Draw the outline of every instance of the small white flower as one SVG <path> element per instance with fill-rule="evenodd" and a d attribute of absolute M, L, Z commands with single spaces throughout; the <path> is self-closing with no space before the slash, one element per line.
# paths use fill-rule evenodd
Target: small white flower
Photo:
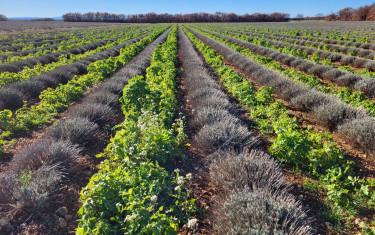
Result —
<path fill-rule="evenodd" d="M 124 222 L 130 221 L 137 217 L 139 215 L 135 214 L 132 214 L 134 215 L 127 215 L 125 219 L 124 218 Z"/>
<path fill-rule="evenodd" d="M 181 186 L 177 186 L 173 189 L 176 191 L 178 191 L 179 190 Z"/>
<path fill-rule="evenodd" d="M 187 179 L 190 180 L 191 180 L 193 176 L 192 175 L 191 173 L 188 173 L 186 176 Z"/>
<path fill-rule="evenodd" d="M 177 179 L 177 184 L 181 185 L 181 183 L 182 185 L 184 181 L 184 177 L 183 176 L 179 176 Z"/>
<path fill-rule="evenodd" d="M 156 203 L 158 199 L 159 198 L 155 195 L 153 195 L 150 199 L 152 203 Z"/>
<path fill-rule="evenodd" d="M 179 169 L 177 167 L 174 171 L 175 173 L 179 173 Z"/>
<path fill-rule="evenodd" d="M 187 224 L 187 227 L 190 229 L 196 229 L 198 226 L 198 220 L 194 218 L 192 219 L 190 219 Z"/>

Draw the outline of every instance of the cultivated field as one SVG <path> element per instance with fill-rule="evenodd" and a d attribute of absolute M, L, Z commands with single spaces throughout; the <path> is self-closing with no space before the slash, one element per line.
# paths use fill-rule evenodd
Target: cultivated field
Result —
<path fill-rule="evenodd" d="M 79 23 L 65 23 L 49 32 L 22 33 L 23 28 L 11 35 L 0 35 L 0 233 L 35 234 L 191 234 L 374 234 L 375 227 L 375 22 L 290 22 L 279 23 L 109 24 L 89 23 L 84 30 Z"/>
<path fill-rule="evenodd" d="M 99 28 L 106 28 L 123 26 L 128 24 L 120 23 L 122 24 L 116 23 L 95 22 L 89 23 L 91 22 L 76 22 L 50 21 L 37 21 L 15 20 L 11 20 L 7 21 L 0 21 L 0 36 L 4 36 L 6 35 L 13 36 L 15 35 L 18 39 L 17 34 L 34 34 L 37 32 L 44 32 L 59 33 L 56 31 L 64 31 L 76 29 Z"/>

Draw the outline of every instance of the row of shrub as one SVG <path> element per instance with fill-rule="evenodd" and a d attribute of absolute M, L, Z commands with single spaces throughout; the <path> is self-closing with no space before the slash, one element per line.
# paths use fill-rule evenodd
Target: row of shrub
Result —
<path fill-rule="evenodd" d="M 372 72 L 375 72 L 375 62 L 373 61 L 375 54 L 375 52 L 368 50 L 364 50 L 354 49 L 347 47 L 342 47 L 339 51 L 345 54 L 338 53 L 331 50 L 339 50 L 333 46 L 324 45 L 322 49 L 317 49 L 311 45 L 307 45 L 301 41 L 298 40 L 299 44 L 294 44 L 294 42 L 284 42 L 279 39 L 272 40 L 270 39 L 261 38 L 259 43 L 271 44 L 279 48 L 289 48 L 297 51 L 299 50 L 303 53 L 310 55 L 318 56 L 322 60 L 328 59 L 333 62 L 338 62 L 344 65 L 349 65 L 355 68 L 364 68 Z M 248 37 L 247 41 L 257 40 L 257 38 L 252 37 Z M 359 58 L 363 56 L 365 58 Z"/>
<path fill-rule="evenodd" d="M 363 55 L 369 53 L 369 59 L 360 58 L 355 56 L 348 51 L 349 55 L 344 55 L 334 52 L 319 50 L 310 47 L 306 47 L 294 44 L 275 41 L 263 38 L 255 38 L 246 36 L 243 34 L 227 34 L 248 42 L 252 42 L 261 46 L 267 47 L 285 53 L 300 57 L 304 59 L 310 60 L 316 62 L 320 62 L 332 64 L 333 66 L 332 62 L 339 62 L 343 65 L 350 67 L 348 65 L 355 68 L 366 68 L 360 73 L 370 73 L 375 71 L 375 63 L 373 60 L 375 53 L 367 50 Z M 353 69 L 350 71 L 354 73 Z M 329 49 L 329 46 L 325 47 Z M 348 46 L 346 49 L 350 49 Z"/>
<path fill-rule="evenodd" d="M 369 43 L 373 42 L 372 32 L 369 26 L 369 22 L 361 24 L 359 28 L 358 22 L 354 23 L 339 22 L 331 23 L 324 23 L 316 21 L 312 21 L 310 22 L 305 22 L 302 24 L 294 23 L 286 25 L 281 24 L 277 25 L 268 24 L 258 25 L 254 27 L 248 27 L 248 25 L 238 24 L 232 24 L 231 27 L 236 27 L 240 29 L 247 29 L 255 32 L 256 31 L 261 32 L 265 31 L 270 32 L 275 32 L 297 36 L 315 36 L 321 38 L 337 40 L 349 42 Z"/>
<path fill-rule="evenodd" d="M 127 27 L 123 27 L 121 31 L 111 31 L 107 29 L 102 30 L 98 31 L 97 29 L 92 30 L 87 30 L 75 31 L 71 31 L 67 33 L 62 33 L 60 36 L 56 35 L 52 39 L 48 40 L 38 39 L 31 39 L 27 41 L 14 42 L 12 46 L 6 47 L 0 47 L 0 55 L 7 55 L 12 54 L 10 56 L 18 55 L 19 56 L 25 56 L 28 54 L 37 52 L 39 49 L 48 50 L 46 49 L 53 50 L 60 48 L 67 48 L 63 46 L 67 46 L 81 42 L 90 41 L 86 43 L 93 43 L 92 39 L 97 40 L 109 39 L 112 37 L 122 36 L 124 32 L 132 28 L 137 28 L 135 27 Z M 8 58 L 0 56 L 2 62 Z M 28 44 L 24 43 L 28 42 Z"/>
<path fill-rule="evenodd" d="M 372 126 L 375 126 L 375 118 L 369 117 L 365 110 L 355 108 L 338 100 L 313 89 L 306 87 L 288 79 L 283 76 L 265 68 L 242 55 L 240 55 L 237 63 L 245 72 L 249 73 L 256 68 L 255 73 L 260 75 L 255 78 L 261 80 L 261 84 L 273 86 L 281 97 L 288 102 L 292 102 L 294 106 L 303 110 L 315 116 L 331 131 L 338 131 L 343 137 L 352 142 L 365 151 L 371 154 L 375 151 L 373 144 L 375 140 L 375 135 Z M 247 67 L 249 62 L 252 66 L 249 68 Z M 371 80 L 365 78 L 364 82 Z M 220 37 L 216 37 L 216 39 L 220 39 Z M 222 42 L 226 42 L 223 38 Z M 256 71 L 261 67 L 260 71 Z"/>
<path fill-rule="evenodd" d="M 132 34 L 120 40 L 97 48 L 81 55 L 74 56 L 69 60 L 65 57 L 60 58 L 59 62 L 48 64 L 47 66 L 39 67 L 37 71 L 33 70 L 25 70 L 21 73 L 12 75 L 7 73 L 6 78 L 0 84 L 6 84 L 5 86 L 0 88 L 0 109 L 9 109 L 14 111 L 22 107 L 24 102 L 37 99 L 42 91 L 48 88 L 55 88 L 61 84 L 64 84 L 73 79 L 75 75 L 81 75 L 87 73 L 87 69 L 90 64 L 98 60 L 102 60 L 112 56 L 116 56 L 120 53 L 120 49 L 140 40 L 150 34 L 141 32 L 140 33 Z"/>
<path fill-rule="evenodd" d="M 104 29 L 97 30 L 99 29 L 86 29 L 84 30 L 74 30 L 64 31 L 44 32 L 46 33 L 39 32 L 32 34 L 27 33 L 23 33 L 12 35 L 4 35 L 0 37 L 0 48 L 11 46 L 23 45 L 24 46 L 30 43 L 31 42 L 35 42 L 37 43 L 45 41 L 52 41 L 61 39 L 65 39 L 73 37 L 76 35 L 79 37 L 83 35 L 84 33 L 88 32 L 92 32 L 95 34 Z"/>
<path fill-rule="evenodd" d="M 317 77 L 328 80 L 342 86 L 350 87 L 352 89 L 364 92 L 368 97 L 373 97 L 375 93 L 375 80 L 372 78 L 364 78 L 360 76 L 345 72 L 336 68 L 329 66 L 322 65 L 309 61 L 302 59 L 292 55 L 287 55 L 283 53 L 251 43 L 242 41 L 238 39 L 225 36 L 219 34 L 213 33 L 213 35 L 223 38 L 227 39 L 232 42 L 249 49 L 253 52 L 263 56 L 271 57 L 274 60 L 279 61 L 284 64 L 295 68 L 298 70 L 308 74 L 312 74 Z"/>
<path fill-rule="evenodd" d="M 329 44 L 314 41 L 310 40 L 304 40 L 300 38 L 295 39 L 291 39 L 289 35 L 282 35 L 274 36 L 270 34 L 264 34 L 263 32 L 259 34 L 255 33 L 239 31 L 232 31 L 233 33 L 238 34 L 245 34 L 258 39 L 272 39 L 274 44 L 279 41 L 286 42 L 284 43 L 278 43 L 278 45 L 282 45 L 282 47 L 288 46 L 294 49 L 298 49 L 305 50 L 309 53 L 310 54 L 316 53 L 324 59 L 329 58 L 327 57 L 333 58 L 337 60 L 338 59 L 337 55 L 333 57 L 330 53 L 326 53 L 323 51 L 336 52 L 340 52 L 352 56 L 356 56 L 363 57 L 370 60 L 374 59 L 375 55 L 374 48 L 375 50 L 375 45 L 369 44 L 365 44 L 373 47 L 374 49 L 353 48 L 348 46 L 331 45 Z M 306 50 L 306 48 L 316 48 L 320 50 Z M 296 47 L 293 45 L 301 45 L 307 47 Z"/>
<path fill-rule="evenodd" d="M 205 57 L 208 64 L 212 66 L 229 92 L 248 108 L 251 117 L 263 135 L 273 137 L 269 139 L 271 143 L 269 150 L 271 155 L 285 164 L 303 172 L 307 175 L 312 177 L 319 182 L 318 188 L 323 192 L 325 197 L 334 202 L 330 209 L 333 215 L 338 214 L 340 219 L 343 213 L 348 219 L 348 225 L 359 216 L 362 207 L 374 210 L 375 194 L 374 179 L 361 179 L 356 175 L 354 163 L 348 161 L 344 158 L 345 154 L 339 150 L 332 140 L 332 136 L 328 133 L 313 131 L 310 126 L 303 130 L 295 117 L 290 117 L 286 108 L 281 102 L 275 100 L 272 95 L 274 91 L 271 86 L 288 90 L 288 82 L 279 75 L 272 73 L 222 44 L 199 33 L 193 32 L 198 38 L 188 31 L 190 38 Z M 253 84 L 224 64 L 224 57 L 216 55 L 216 51 L 209 46 L 214 48 L 227 59 L 238 66 L 247 74 L 262 84 L 266 84 L 269 87 L 262 87 L 257 90 Z M 314 91 L 310 91 L 309 99 L 314 100 Z M 205 42 L 200 41 L 198 37 Z"/>
<path fill-rule="evenodd" d="M 101 82 L 107 77 L 115 72 L 119 68 L 126 64 L 146 46 L 153 41 L 163 32 L 167 29 L 163 28 L 138 41 L 128 45 L 124 48 L 111 48 L 119 55 L 115 57 L 110 57 L 107 59 L 95 61 L 88 66 L 88 73 L 81 76 L 76 76 L 64 85 L 60 85 L 55 89 L 50 88 L 43 91 L 40 96 L 40 100 L 39 104 L 28 107 L 24 107 L 18 110 L 13 114 L 10 110 L 4 110 L 0 112 L 0 126 L 3 131 L 1 139 L 14 137 L 12 134 L 27 131 L 27 130 L 40 128 L 50 123 L 52 117 L 63 111 L 77 100 L 83 96 L 86 90 L 96 84 Z"/>
<path fill-rule="evenodd" d="M 94 56 L 98 53 L 125 42 L 131 39 L 147 35 L 152 31 L 156 30 L 160 27 L 155 28 L 144 32 L 142 30 L 135 32 L 117 40 L 98 47 L 96 49 L 90 50 L 81 54 L 70 54 L 69 58 L 68 55 L 64 54 L 60 56 L 57 62 L 53 62 L 43 65 L 39 63 L 32 68 L 26 67 L 20 72 L 16 73 L 6 72 L 0 74 L 0 88 L 8 84 L 13 83 L 19 81 L 24 81 L 36 76 L 44 73 L 49 72 L 60 66 L 64 65 L 68 65 L 75 62 L 82 60 L 87 60 L 86 57 Z"/>
<path fill-rule="evenodd" d="M 187 179 L 179 174 L 178 170 L 173 171 L 173 162 L 182 155 L 178 147 L 184 140 L 183 121 L 177 118 L 176 110 L 177 100 L 175 96 L 176 88 L 175 82 L 177 59 L 177 27 L 174 26 L 165 43 L 156 48 L 152 56 L 151 64 L 147 71 L 146 78 L 139 76 L 133 77 L 125 88 L 121 99 L 122 107 L 125 118 L 124 122 L 117 127 L 118 131 L 107 148 L 104 154 L 107 158 L 100 166 L 99 172 L 92 177 L 89 183 L 82 191 L 83 207 L 78 211 L 81 218 L 76 234 L 176 234 L 179 228 L 179 224 L 187 219 L 187 212 L 194 209 L 194 202 L 188 199 L 188 193 L 185 192 L 184 185 Z"/>
<path fill-rule="evenodd" d="M 25 67 L 32 68 L 38 64 L 45 65 L 52 62 L 56 62 L 59 57 L 64 54 L 68 55 L 72 54 L 68 50 L 64 51 L 58 51 L 54 53 L 50 53 L 51 51 L 46 52 L 45 55 L 41 50 L 42 53 L 22 55 L 16 55 L 18 59 L 14 61 L 10 62 L 5 61 L 9 58 L 12 59 L 13 55 L 6 54 L 0 56 L 4 62 L 0 65 L 0 72 L 2 73 L 6 72 L 15 73 L 22 71 Z M 85 53 L 87 51 L 92 50 L 100 46 L 102 46 L 113 40 L 106 39 L 95 42 L 97 40 L 90 41 L 88 44 L 80 42 L 77 47 L 70 50 L 76 54 L 80 54 L 79 52 Z"/>
<path fill-rule="evenodd" d="M 267 32 L 262 30 L 257 31 L 258 34 L 262 34 L 265 36 L 272 36 L 284 38 L 290 38 L 300 40 L 305 40 L 313 42 L 318 42 L 326 44 L 337 44 L 342 46 L 349 47 L 365 49 L 375 50 L 375 45 L 370 43 L 365 43 L 349 41 L 331 39 L 327 39 L 322 36 L 323 37 L 313 36 L 299 36 L 288 34 L 288 32 L 282 33 L 271 32 Z M 233 31 L 238 33 L 242 32 L 247 33 L 252 32 L 251 29 L 247 28 L 248 29 L 244 29 L 234 30 L 237 28 L 234 28 Z"/>
<path fill-rule="evenodd" d="M 208 161 L 211 181 L 217 187 L 222 190 L 223 204 L 216 206 L 221 209 L 216 213 L 214 227 L 219 234 L 312 234 L 312 229 L 309 224 L 311 222 L 300 203 L 290 192 L 290 187 L 284 178 L 282 170 L 278 162 L 261 150 L 262 141 L 252 133 L 244 123 L 234 115 L 235 110 L 228 98 L 217 83 L 213 79 L 189 40 L 181 29 L 181 58 L 186 80 L 187 98 L 194 111 L 191 125 L 197 128 L 195 140 L 202 150 L 209 154 Z M 217 64 L 221 60 L 209 51 L 205 51 L 204 55 L 207 62 L 211 64 Z M 185 31 L 189 37 L 198 47 L 203 45 L 189 32 Z M 218 66 L 214 68 L 221 70 L 227 68 Z"/>
<path fill-rule="evenodd" d="M 24 51 L 31 49 L 35 49 L 39 47 L 43 48 L 48 45 L 52 45 L 58 43 L 63 44 L 75 41 L 82 41 L 79 39 L 92 39 L 94 38 L 109 39 L 111 35 L 120 35 L 123 30 L 130 27 L 113 27 L 111 28 L 92 28 L 75 30 L 61 31 L 50 32 L 46 33 L 24 34 L 15 35 L 10 39 L 4 40 L 0 40 L 0 54 L 5 53 L 5 54 L 10 53 Z M 28 35 L 28 38 L 24 38 L 23 35 Z M 136 28 L 136 26 L 132 28 Z"/>
<path fill-rule="evenodd" d="M 71 27 L 72 29 L 61 30 L 45 32 L 27 33 L 21 33 L 9 35 L 4 35 L 0 36 L 0 48 L 10 46 L 24 45 L 25 46 L 33 42 L 38 42 L 63 39 L 68 40 L 75 37 L 79 38 L 85 35 L 90 35 L 93 37 L 100 34 L 105 33 L 112 34 L 123 30 L 124 26 L 120 27 L 115 27 L 101 28 L 97 28 L 89 27 L 84 29 L 82 28 L 77 28 Z"/>
<path fill-rule="evenodd" d="M 279 46 L 275 44 L 284 44 L 281 42 L 271 43 L 263 40 L 263 37 L 253 38 L 244 35 L 241 37 L 237 34 L 230 35 L 245 41 L 250 41 L 255 44 L 273 49 L 283 53 L 293 55 L 301 58 L 307 60 L 320 64 L 329 65 L 340 70 L 347 71 L 351 73 L 366 77 L 374 77 L 375 74 L 371 57 L 370 60 L 366 60 L 353 56 L 351 56 L 355 53 L 349 53 L 349 56 L 345 56 L 341 54 L 335 52 L 317 51 L 311 51 L 311 48 L 307 47 L 301 48 L 301 46 L 293 44 Z M 331 47 L 327 44 L 324 48 L 327 50 Z M 341 65 L 333 64 L 336 62 L 340 62 Z M 363 69 L 354 68 L 356 67 L 362 68 Z M 310 52 L 309 54 L 308 49 Z"/>
<path fill-rule="evenodd" d="M 56 38 L 48 40 L 32 41 L 28 44 L 26 44 L 20 43 L 22 44 L 14 43 L 19 45 L 11 45 L 11 43 L 5 45 L 10 45 L 8 46 L 0 46 L 0 55 L 9 54 L 31 50 L 45 48 L 52 46 L 55 44 L 58 44 L 63 42 L 67 40 L 63 38 L 59 39 L 54 39 Z M 2 56 L 1 58 L 2 62 L 4 59 Z M 75 41 L 77 40 L 73 41 L 71 42 L 77 42 Z M 21 55 L 23 54 L 18 54 Z"/>
<path fill-rule="evenodd" d="M 346 103 L 351 105 L 355 107 L 365 108 L 371 116 L 375 116 L 375 103 L 370 99 L 365 96 L 363 92 L 357 91 L 353 91 L 347 87 L 339 88 L 331 84 L 324 84 L 317 78 L 313 75 L 308 75 L 304 73 L 298 71 L 293 68 L 285 67 L 281 63 L 276 61 L 269 57 L 263 56 L 253 53 L 250 49 L 244 48 L 234 43 L 227 43 L 231 48 L 240 53 L 269 68 L 277 71 L 285 76 L 298 82 L 306 85 L 317 90 L 339 99 Z M 217 40 L 223 40 L 217 37 L 216 37 Z"/>
<path fill-rule="evenodd" d="M 0 66 L 0 73 L 3 74 L 4 72 L 15 73 L 22 71 L 26 67 L 30 69 L 39 64 L 44 65 L 48 64 L 52 62 L 56 62 L 61 55 L 67 55 L 67 59 L 72 55 L 82 54 L 86 52 L 122 39 L 126 36 L 131 36 L 129 35 L 140 30 L 131 28 L 123 32 L 118 33 L 114 35 L 107 35 L 108 38 L 104 39 L 99 39 L 93 38 L 73 44 L 69 46 L 64 46 L 58 49 L 53 51 L 49 50 L 40 50 L 35 53 L 29 54 L 23 56 L 19 56 L 11 54 L 0 55 L 0 57 L 7 57 L 8 60 L 2 62 Z"/>
<path fill-rule="evenodd" d="M 119 118 L 120 100 L 123 88 L 133 76 L 141 75 L 146 69 L 150 62 L 152 53 L 157 44 L 162 43 L 167 37 L 169 30 L 161 35 L 140 53 L 121 69 L 108 79 L 97 87 L 94 92 L 89 94 L 80 104 L 69 111 L 68 118 L 59 122 L 54 126 L 47 130 L 42 139 L 20 151 L 12 160 L 9 165 L 10 169 L 4 174 L 0 175 L 0 205 L 10 204 L 11 206 L 1 213 L 0 231 L 5 232 L 9 232 L 18 226 L 17 222 L 12 220 L 9 215 L 20 210 L 27 213 L 31 216 L 42 213 L 50 214 L 49 201 L 54 191 L 56 194 L 56 186 L 63 181 L 66 176 L 74 173 L 70 173 L 69 169 L 75 165 L 75 160 L 83 154 L 86 150 L 95 148 L 101 140 L 101 134 L 108 131 L 108 125 L 112 127 Z"/>
<path fill-rule="evenodd" d="M 60 31 L 60 33 L 56 33 L 56 35 L 47 37 L 41 38 L 31 38 L 29 39 L 15 38 L 12 40 L 0 40 L 0 53 L 3 52 L 10 52 L 10 53 L 22 50 L 32 45 L 32 47 L 40 47 L 44 45 L 51 45 L 55 43 L 58 43 L 63 42 L 69 38 L 75 36 L 67 34 L 66 32 L 62 33 Z M 77 34 L 78 37 L 83 35 L 81 34 Z M 58 34 L 60 34 L 60 36 L 57 35 Z"/>
<path fill-rule="evenodd" d="M 61 51 L 58 49 L 63 49 L 77 47 L 82 45 L 99 41 L 107 38 L 103 35 L 93 38 L 91 34 L 91 39 L 88 35 L 84 35 L 81 38 L 73 37 L 69 40 L 60 39 L 55 41 L 51 40 L 46 43 L 42 44 L 43 42 L 36 43 L 28 45 L 24 45 L 14 46 L 10 47 L 15 51 L 6 50 L 6 47 L 0 48 L 4 52 L 0 52 L 0 58 L 1 64 L 10 63 L 29 58 L 36 57 L 58 51 Z M 21 47 L 19 51 L 14 49 Z M 118 35 L 113 35 L 114 38 Z M 86 43 L 82 40 L 87 40 Z M 37 46 L 33 45 L 36 44 Z M 112 35 L 107 35 L 110 36 Z"/>
<path fill-rule="evenodd" d="M 129 36 L 139 27 L 130 27 L 123 31 L 112 34 L 105 34 L 98 37 L 88 37 L 78 38 L 73 38 L 70 43 L 59 44 L 46 47 L 27 50 L 20 52 L 10 53 L 12 54 L 7 53 L 0 56 L 1 64 L 4 65 L 15 65 L 19 67 L 20 64 L 27 67 L 32 68 L 39 57 L 47 55 L 59 55 L 54 53 L 59 52 L 68 56 L 68 59 L 72 55 L 81 54 L 87 51 L 94 49 L 99 45 L 102 46 L 112 42 L 115 42 L 119 40 L 124 38 L 124 36 Z M 142 29 L 137 31 L 147 31 L 151 28 L 155 28 L 147 26 Z M 39 63 L 43 64 L 44 60 Z M 4 69 L 1 65 L 0 69 Z"/>

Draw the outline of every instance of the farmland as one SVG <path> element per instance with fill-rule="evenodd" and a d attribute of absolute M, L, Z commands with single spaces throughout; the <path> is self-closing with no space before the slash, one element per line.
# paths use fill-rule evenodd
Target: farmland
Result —
<path fill-rule="evenodd" d="M 78 30 L 90 28 L 110 28 L 116 26 L 123 26 L 126 24 L 106 23 L 100 23 L 96 22 L 94 23 L 82 22 L 70 23 L 59 21 L 27 21 L 17 20 L 15 21 L 0 21 L 0 36 L 6 36 L 19 35 L 20 33 L 25 34 L 35 34 L 36 32 L 41 33 L 56 33 L 56 31 L 61 31 Z"/>
<path fill-rule="evenodd" d="M 183 23 L 133 24 L 33 22 L 28 25 L 9 26 L 0 35 L 0 233 L 35 234 L 281 234 L 374 234 L 375 228 L 375 24 L 371 22 L 306 22 L 273 23 Z"/>

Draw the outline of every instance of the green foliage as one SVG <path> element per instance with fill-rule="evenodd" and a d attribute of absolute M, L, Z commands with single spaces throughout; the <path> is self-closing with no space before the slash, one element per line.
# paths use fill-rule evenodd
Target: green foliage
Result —
<path fill-rule="evenodd" d="M 76 234 L 113 234 L 122 231 L 123 234 L 143 234 L 147 232 L 154 234 L 169 233 L 177 231 L 178 227 L 178 223 L 177 219 L 167 215 L 173 211 L 168 211 L 164 207 L 166 202 L 160 200 L 162 198 L 171 193 L 167 180 L 168 174 L 165 170 L 157 165 L 147 162 L 138 163 L 136 162 L 125 162 L 108 173 L 98 174 L 91 178 L 90 183 L 82 193 L 81 199 L 85 201 L 79 212 L 79 214 L 86 223 L 81 222 Z M 156 196 L 160 201 L 151 201 L 151 196 Z"/>
<path fill-rule="evenodd" d="M 366 223 L 362 221 L 359 225 L 362 229 L 363 228 L 365 233 L 369 235 L 375 235 L 375 228 L 373 227 L 369 227 Z"/>
<path fill-rule="evenodd" d="M 144 78 L 141 76 L 136 76 L 131 79 L 128 84 L 124 89 L 123 91 L 123 95 L 120 99 L 121 104 L 122 102 L 122 107 L 121 107 L 124 114 L 127 114 L 136 113 L 138 117 L 142 109 L 144 104 L 146 104 L 147 105 L 150 100 L 150 89 Z"/>
<path fill-rule="evenodd" d="M 1 129 L 5 129 L 5 130 L 10 128 L 12 124 L 12 115 L 13 115 L 11 111 L 6 109 L 2 111 L 0 111 L 0 125 Z"/>
<path fill-rule="evenodd" d="M 118 131 L 108 146 L 104 155 L 108 157 L 100 166 L 101 170 L 91 178 L 89 184 L 82 190 L 81 197 L 83 205 L 79 211 L 80 221 L 76 234 L 177 234 L 180 222 L 187 221 L 189 213 L 196 212 L 195 200 L 190 199 L 184 185 L 189 179 L 179 175 L 179 171 L 171 172 L 172 162 L 182 155 L 178 147 L 184 140 L 182 119 L 175 119 L 175 82 L 176 70 L 175 66 L 177 51 L 177 27 L 175 26 L 170 33 L 165 43 L 155 49 L 150 66 L 147 70 L 146 79 L 140 76 L 133 77 L 125 88 L 123 96 L 120 100 L 125 117 L 125 121 L 117 127 Z"/>

